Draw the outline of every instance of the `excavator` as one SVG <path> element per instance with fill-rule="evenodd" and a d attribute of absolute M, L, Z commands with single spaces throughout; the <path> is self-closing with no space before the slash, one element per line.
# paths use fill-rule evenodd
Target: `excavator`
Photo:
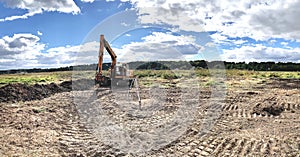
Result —
<path fill-rule="evenodd" d="M 138 81 L 136 77 L 134 77 L 133 72 L 134 71 L 130 70 L 128 64 L 124 63 L 117 63 L 117 56 L 110 46 L 108 42 L 105 40 L 104 35 L 100 35 L 100 41 L 99 56 L 96 73 L 95 78 L 95 83 L 98 84 L 103 87 L 118 88 L 118 87 L 129 90 L 133 88 L 134 84 L 135 85 L 139 103 L 140 106 L 141 104 L 141 100 L 139 94 L 139 90 Z M 104 76 L 103 73 L 103 62 L 104 48 L 109 54 L 112 60 L 111 65 L 108 71 L 110 71 L 109 72 L 108 76 Z"/>

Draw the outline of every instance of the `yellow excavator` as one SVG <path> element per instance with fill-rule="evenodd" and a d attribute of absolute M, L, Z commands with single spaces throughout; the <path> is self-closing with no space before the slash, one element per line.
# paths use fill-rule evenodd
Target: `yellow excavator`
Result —
<path fill-rule="evenodd" d="M 133 72 L 134 71 L 130 70 L 128 64 L 124 63 L 117 63 L 117 56 L 110 46 L 108 42 L 105 40 L 104 35 L 100 35 L 100 41 L 99 56 L 95 78 L 96 85 L 97 84 L 98 84 L 103 87 L 118 88 L 118 87 L 129 90 L 132 89 L 133 85 L 135 85 L 138 98 L 140 106 L 141 104 L 141 100 L 139 94 L 139 90 L 138 81 L 136 77 L 134 77 Z M 108 76 L 104 76 L 103 73 L 103 63 L 104 47 L 110 56 L 112 61 L 109 69 L 109 73 Z"/>
<path fill-rule="evenodd" d="M 125 83 L 129 86 L 132 82 L 133 79 L 134 81 L 133 71 L 130 71 L 127 63 L 117 63 L 117 57 L 107 41 L 105 40 L 104 35 L 100 35 L 100 40 L 99 57 L 96 74 L 95 79 L 96 83 L 97 83 L 101 86 L 108 87 L 106 86 L 117 85 L 122 85 L 126 82 L 128 83 Z M 104 76 L 103 73 L 103 66 L 102 68 L 103 63 L 104 47 L 111 57 L 112 62 L 109 70 L 109 74 L 108 76 Z"/>

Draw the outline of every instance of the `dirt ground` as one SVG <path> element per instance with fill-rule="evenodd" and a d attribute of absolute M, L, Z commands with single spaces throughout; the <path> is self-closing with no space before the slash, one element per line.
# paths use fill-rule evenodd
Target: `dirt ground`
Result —
<path fill-rule="evenodd" d="M 60 84 L 38 85 L 28 85 L 20 84 L 8 85 L 0 88 L 0 156 L 192 156 L 296 156 L 300 156 L 300 80 L 283 79 L 254 81 L 235 78 L 229 78 L 226 82 L 227 87 L 225 98 L 212 104 L 217 97 L 213 97 L 210 87 L 204 87 L 197 90 L 197 94 L 187 93 L 188 89 L 172 87 L 167 88 L 164 96 L 153 88 L 141 87 L 142 109 L 138 111 L 138 105 L 133 107 L 129 105 L 120 106 L 124 93 L 113 92 L 106 88 L 95 89 L 83 80 L 76 82 L 80 88 L 75 89 L 71 82 L 64 82 Z M 101 114 L 106 115 L 114 124 L 132 132 L 145 133 L 154 132 L 171 123 L 175 116 L 182 107 L 192 106 L 193 101 L 200 103 L 189 114 L 193 114 L 192 120 L 188 121 L 180 120 L 186 124 L 178 123 L 175 129 L 184 130 L 175 136 L 174 131 L 168 130 L 160 138 L 167 136 L 169 140 L 162 144 L 158 144 L 153 147 L 145 148 L 143 153 L 137 154 L 126 151 L 125 146 L 136 142 L 122 144 L 118 141 L 108 142 L 107 137 L 114 140 L 113 136 L 104 137 L 100 125 L 109 125 L 94 117 L 99 117 L 98 109 L 101 109 Z M 164 103 L 153 107 L 150 102 L 153 97 L 164 100 Z M 140 139 L 134 146 L 143 145 L 148 134 L 140 134 L 144 136 L 131 139 Z M 96 99 L 88 100 L 83 96 L 90 95 Z M 88 106 L 80 106 L 77 102 L 84 102 Z M 184 91 L 186 96 L 183 102 Z M 185 126 L 180 129 L 181 124 Z M 148 111 L 145 115 L 143 111 Z"/>

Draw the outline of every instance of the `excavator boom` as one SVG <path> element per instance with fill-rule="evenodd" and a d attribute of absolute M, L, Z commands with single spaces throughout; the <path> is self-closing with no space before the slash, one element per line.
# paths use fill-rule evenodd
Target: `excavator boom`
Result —
<path fill-rule="evenodd" d="M 111 70 L 113 70 L 117 62 L 116 58 L 117 58 L 116 54 L 114 52 L 106 40 L 105 41 L 104 35 L 101 35 L 100 38 L 100 43 L 99 54 L 98 67 L 98 71 L 97 71 L 101 76 L 102 74 L 103 69 L 102 67 L 103 61 L 104 47 L 110 55 L 111 57 L 112 62 L 111 65 Z"/>

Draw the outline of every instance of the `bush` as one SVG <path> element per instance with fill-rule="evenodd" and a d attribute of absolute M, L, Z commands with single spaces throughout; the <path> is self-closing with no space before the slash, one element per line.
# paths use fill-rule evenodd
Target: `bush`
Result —
<path fill-rule="evenodd" d="M 276 73 L 271 73 L 270 72 L 269 77 L 277 78 L 281 76 L 280 75 Z"/>
<path fill-rule="evenodd" d="M 167 79 L 176 79 L 179 78 L 175 75 L 177 74 L 172 73 L 164 73 L 162 76 L 162 78 Z"/>

